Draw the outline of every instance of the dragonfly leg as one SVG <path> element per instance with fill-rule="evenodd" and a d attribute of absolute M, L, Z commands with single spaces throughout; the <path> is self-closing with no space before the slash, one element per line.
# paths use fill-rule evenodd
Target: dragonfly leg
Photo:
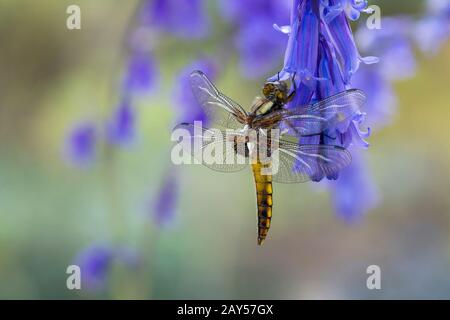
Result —
<path fill-rule="evenodd" d="M 337 136 L 333 137 L 327 134 L 323 133 L 315 133 L 317 134 L 302 135 L 302 137 L 309 137 L 321 135 L 328 138 L 332 140 L 336 140 L 337 138 Z"/>
<path fill-rule="evenodd" d="M 288 102 L 292 101 L 295 96 L 297 90 L 297 86 L 295 80 L 296 73 L 294 73 L 292 77 L 291 81 L 293 85 L 293 90 L 289 95 L 287 98 L 287 102 Z"/>

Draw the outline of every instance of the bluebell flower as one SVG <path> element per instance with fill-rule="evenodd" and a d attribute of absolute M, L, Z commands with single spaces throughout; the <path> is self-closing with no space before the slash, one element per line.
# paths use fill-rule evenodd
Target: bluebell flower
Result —
<path fill-rule="evenodd" d="M 289 6 L 290 1 L 255 0 L 219 0 L 219 7 L 220 13 L 225 20 L 234 24 L 246 23 L 248 19 L 269 18 L 272 20 L 271 24 L 284 24 L 289 16 L 290 4 Z"/>
<path fill-rule="evenodd" d="M 151 91 L 155 86 L 157 70 L 156 69 L 156 65 L 150 53 L 138 52 L 133 52 L 130 57 L 128 63 L 127 69 L 123 79 L 123 89 L 127 95 L 137 93 L 147 93 Z"/>
<path fill-rule="evenodd" d="M 141 267 L 142 263 L 142 257 L 139 252 L 139 251 L 134 248 L 127 246 L 120 246 L 115 248 L 115 258 L 117 262 L 118 262 L 130 270 L 136 270 Z"/>
<path fill-rule="evenodd" d="M 313 11 L 312 1 L 308 0 L 306 1 L 300 1 L 299 7 L 294 12 L 298 12 L 298 16 L 296 16 L 290 29 L 290 33 L 288 47 L 285 58 L 285 65 L 283 71 L 291 75 L 295 74 L 300 84 L 306 85 L 310 91 L 314 91 L 316 87 L 318 79 L 316 73 L 318 63 L 319 37 L 319 32 L 320 20 L 316 12 Z M 283 73 L 282 78 L 286 78 Z"/>
<path fill-rule="evenodd" d="M 82 122 L 73 127 L 69 133 L 66 139 L 64 147 L 64 156 L 67 161 L 71 164 L 75 166 L 79 166 L 84 167 L 91 165 L 95 157 L 96 152 L 97 138 L 97 133 L 96 128 L 94 124 L 90 122 Z"/>
<path fill-rule="evenodd" d="M 321 37 L 320 42 L 319 60 L 318 73 L 319 77 L 325 79 L 318 83 L 317 89 L 315 95 L 316 100 L 322 100 L 330 96 L 334 95 L 347 89 L 347 87 L 338 62 L 335 51 L 331 43 L 325 37 Z M 370 130 L 364 131 L 359 128 L 365 120 L 365 114 L 360 111 L 355 113 L 346 121 L 340 123 L 338 127 L 329 129 L 324 135 L 323 140 L 329 144 L 340 145 L 348 149 L 352 144 L 366 148 L 370 145 L 364 139 L 368 138 L 370 134 Z"/>
<path fill-rule="evenodd" d="M 379 59 L 373 56 L 363 57 L 360 54 L 356 46 L 350 25 L 345 15 L 341 13 L 333 19 L 325 23 L 329 36 L 330 41 L 332 41 L 335 47 L 337 58 L 339 59 L 342 66 L 343 77 L 346 84 L 349 84 L 351 76 L 358 70 L 360 63 L 371 64 L 377 63 Z"/>
<path fill-rule="evenodd" d="M 204 112 L 198 101 L 193 94 L 190 82 L 190 74 L 195 70 L 202 70 L 213 81 L 217 78 L 218 72 L 218 68 L 216 64 L 213 60 L 207 58 L 203 58 L 195 61 L 182 69 L 176 79 L 175 82 L 173 97 L 173 104 L 176 111 L 176 123 L 186 122 L 191 123 L 198 121 L 202 121 L 206 127 L 210 120 Z M 160 188 L 157 196 L 151 209 L 153 213 L 154 222 L 159 226 L 165 226 L 172 221 L 174 216 L 179 193 L 178 186 L 178 178 L 173 168 L 166 176 Z"/>
<path fill-rule="evenodd" d="M 380 57 L 380 62 L 376 67 L 372 66 L 365 66 L 353 77 L 351 82 L 353 86 L 364 89 L 368 97 L 366 106 L 367 114 L 367 121 L 373 128 L 379 128 L 389 123 L 391 120 L 396 108 L 397 100 L 394 94 L 393 85 L 393 81 L 405 79 L 412 77 L 416 71 L 416 61 L 413 48 L 411 42 L 411 32 L 414 28 L 415 23 L 412 19 L 403 16 L 399 17 L 388 17 L 383 19 L 383 28 L 380 30 L 369 30 L 365 28 L 361 28 L 357 34 L 358 42 L 363 50 L 369 52 L 373 52 Z"/>
<path fill-rule="evenodd" d="M 425 1 L 426 5 L 426 9 L 428 14 L 434 14 L 438 15 L 440 14 L 444 15 L 448 17 L 450 16 L 450 1 L 448 0 L 427 0 Z"/>
<path fill-rule="evenodd" d="M 316 73 L 322 80 L 318 82 L 314 95 L 314 100 L 321 100 L 338 93 L 346 90 L 346 86 L 338 64 L 333 46 L 322 36 L 320 36 L 318 55 L 318 64 Z M 345 122 L 340 123 L 338 127 L 328 129 L 322 136 L 304 137 L 300 138 L 300 143 L 305 144 L 316 144 L 320 143 L 334 145 L 338 145 L 347 148 L 353 145 L 357 145 L 361 147 L 367 148 L 368 144 L 365 140 L 370 134 L 369 129 L 365 132 L 359 128 L 366 116 L 361 112 L 357 112 Z M 312 180 L 317 182 L 321 180 L 325 177 L 317 174 L 322 170 L 318 170 L 311 176 Z M 336 173 L 325 178 L 335 180 L 340 176 Z"/>
<path fill-rule="evenodd" d="M 330 21 L 337 16 L 344 12 L 347 18 L 353 21 L 355 21 L 359 19 L 361 12 L 366 11 L 368 4 L 367 0 L 337 0 L 333 1 L 325 0 L 321 0 L 323 4 L 324 8 L 324 13 L 326 21 Z"/>
<path fill-rule="evenodd" d="M 81 271 L 81 280 L 82 288 L 86 288 L 88 290 L 99 290 L 103 288 L 107 280 L 108 273 L 114 258 L 114 251 L 110 247 L 95 245 L 96 246 L 91 246 L 81 251 L 75 259 L 75 264 L 79 266 Z"/>
<path fill-rule="evenodd" d="M 297 87 L 297 94 L 288 107 L 294 107 L 310 104 L 351 88 L 351 79 L 356 74 L 361 62 L 368 64 L 378 63 L 378 58 L 372 57 L 363 58 L 358 51 L 348 19 L 356 19 L 360 12 L 368 5 L 359 1 L 348 1 L 330 0 L 326 1 L 306 0 L 294 0 L 290 27 L 276 27 L 280 31 L 289 35 L 288 44 L 285 53 L 284 66 L 280 74 L 282 79 L 290 79 L 294 74 Z M 322 176 L 320 170 L 312 170 L 311 179 L 316 182 L 323 180 L 324 178 L 346 182 L 340 195 L 338 188 L 332 188 L 335 192 L 334 197 L 342 202 L 335 201 L 338 211 L 344 214 L 346 218 L 362 213 L 363 209 L 369 209 L 356 201 L 363 203 L 371 201 L 366 195 L 371 194 L 370 190 L 373 186 L 370 179 L 362 179 L 361 172 L 354 169 L 363 168 L 356 163 L 352 168 L 332 175 Z M 330 128 L 320 135 L 300 138 L 300 144 L 323 144 L 336 145 L 353 149 L 355 145 L 366 149 L 368 145 L 365 139 L 370 135 L 370 130 L 361 128 L 366 115 L 361 112 L 355 112 L 347 121 L 340 124 L 335 128 Z M 349 204 L 351 207 L 351 201 L 355 201 L 354 211 L 344 210 L 344 204 L 348 203 L 344 190 L 359 191 L 353 194 Z M 280 75 L 275 75 L 271 80 Z"/>
<path fill-rule="evenodd" d="M 205 126 L 209 124 L 209 119 L 193 94 L 190 81 L 190 74 L 195 70 L 202 70 L 213 82 L 218 74 L 218 69 L 216 63 L 212 60 L 207 58 L 203 58 L 197 60 L 183 68 L 180 72 L 175 81 L 173 97 L 173 104 L 176 111 L 176 123 L 186 122 L 191 123 L 198 121 L 202 121 Z M 151 209 L 153 213 L 154 222 L 159 226 L 165 226 L 172 220 L 175 214 L 176 204 L 178 197 L 178 178 L 173 168 L 166 176 L 160 188 L 157 196 Z"/>
<path fill-rule="evenodd" d="M 372 30 L 362 27 L 358 31 L 356 35 L 360 46 L 364 51 L 373 53 L 380 58 L 380 62 L 377 67 L 387 80 L 398 80 L 410 78 L 415 74 L 416 66 L 416 61 L 413 48 L 411 42 L 411 31 L 414 27 L 414 21 L 407 17 L 385 17 L 383 20 L 383 28 L 379 30 Z"/>
<path fill-rule="evenodd" d="M 354 222 L 361 218 L 366 212 L 374 208 L 377 204 L 379 200 L 379 196 L 378 191 L 372 180 L 372 179 L 363 159 L 358 150 L 352 150 L 352 162 L 349 167 L 342 170 L 339 177 L 336 181 L 329 182 L 329 185 L 332 191 L 332 200 L 338 216 L 347 222 Z"/>
<path fill-rule="evenodd" d="M 257 21 L 245 24 L 241 26 L 235 37 L 235 45 L 239 53 L 239 64 L 242 75 L 247 78 L 259 78 L 274 70 L 279 64 L 279 53 L 281 48 L 285 47 L 287 41 L 286 37 L 274 30 L 270 19 L 261 16 Z"/>
<path fill-rule="evenodd" d="M 430 54 L 436 54 L 445 42 L 447 42 L 450 38 L 450 0 L 427 0 L 426 5 L 426 14 L 417 24 L 414 33 L 419 48 L 424 52 Z"/>
<path fill-rule="evenodd" d="M 208 120 L 202 108 L 193 94 L 190 82 L 190 74 L 195 70 L 201 70 L 213 81 L 215 80 L 218 74 L 218 69 L 215 62 L 207 58 L 203 58 L 193 62 L 181 70 L 175 81 L 173 97 L 173 104 L 175 108 L 177 117 L 176 122 L 178 123 L 183 122 L 192 123 L 195 121 L 202 121 L 208 124 Z"/>
<path fill-rule="evenodd" d="M 320 11 L 327 8 L 314 8 L 312 0 L 296 0 L 294 4 L 294 12 L 298 15 L 292 19 L 289 37 L 289 43 L 286 51 L 284 68 L 282 77 L 286 78 L 294 74 L 296 75 L 297 86 L 305 85 L 307 94 L 300 95 L 293 100 L 292 106 L 305 105 L 328 97 L 344 90 L 349 86 L 348 80 L 357 69 L 345 68 L 346 62 L 352 60 L 352 53 L 346 58 L 340 59 L 341 52 L 334 36 L 336 32 L 332 30 L 333 26 L 337 28 L 337 24 L 333 24 L 325 28 L 324 23 L 320 18 Z M 359 130 L 358 126 L 364 118 L 362 113 L 358 113 L 338 128 L 333 128 L 333 132 L 327 132 L 325 136 L 332 136 L 337 142 L 342 141 L 343 146 L 347 147 L 352 141 L 361 142 L 366 137 L 365 133 Z M 338 30 L 344 30 L 348 37 L 349 46 L 355 46 L 351 31 L 343 12 L 338 16 L 334 17 L 333 21 L 339 22 L 340 17 L 344 19 Z M 338 140 L 336 135 L 341 135 Z M 341 36 L 341 40 L 346 39 Z M 355 138 L 349 141 L 351 137 Z"/>
<path fill-rule="evenodd" d="M 255 0 L 220 0 L 220 14 L 229 22 L 237 26 L 237 30 L 234 39 L 234 44 L 239 54 L 239 64 L 243 76 L 249 78 L 257 78 L 274 70 L 279 65 L 278 54 L 285 47 L 287 39 L 273 28 L 273 23 L 282 25 L 287 23 L 289 19 L 289 1 Z"/>
<path fill-rule="evenodd" d="M 328 17 L 322 13 L 336 4 L 336 0 L 328 0 L 328 6 L 321 4 L 319 8 L 314 9 L 313 4 L 317 2 L 309 0 L 295 0 L 293 9 L 292 11 L 294 15 L 291 19 L 291 26 L 287 28 L 280 28 L 289 34 L 289 40 L 285 55 L 284 65 L 281 76 L 284 79 L 295 73 L 298 78 L 300 83 L 304 83 L 313 91 L 318 81 L 324 80 L 316 76 L 316 72 L 318 61 L 318 55 L 319 33 L 332 44 L 336 58 L 339 62 L 342 70 L 342 78 L 347 86 L 351 77 L 357 70 L 361 62 L 368 64 L 372 64 L 378 62 L 378 58 L 371 56 L 363 58 L 359 53 L 354 40 L 351 28 L 343 12 L 323 20 L 320 17 Z"/>
<path fill-rule="evenodd" d="M 141 19 L 143 23 L 159 31 L 168 33 L 181 38 L 190 39 L 202 38 L 208 35 L 210 26 L 206 8 L 207 0 L 146 0 L 141 13 Z"/>
<path fill-rule="evenodd" d="M 391 81 L 387 79 L 380 69 L 373 66 L 363 66 L 352 78 L 351 82 L 354 87 L 359 88 L 365 92 L 367 96 L 367 101 L 365 106 L 366 114 L 366 122 L 369 127 L 377 129 L 388 124 L 392 121 L 394 115 L 397 107 L 397 98 L 394 92 L 393 85 Z"/>
<path fill-rule="evenodd" d="M 178 176 L 172 168 L 165 176 L 163 182 L 155 200 L 154 204 L 151 209 L 153 213 L 153 218 L 156 225 L 160 227 L 165 227 L 174 219 L 176 211 L 177 206 L 177 202 L 179 194 L 179 185 Z"/>
<path fill-rule="evenodd" d="M 78 253 L 75 259 L 74 263 L 81 268 L 81 282 L 82 288 L 91 291 L 96 291 L 103 290 L 107 284 L 109 273 L 114 263 L 119 263 L 129 269 L 137 269 L 140 265 L 140 258 L 138 254 L 134 249 L 127 247 L 116 247 L 108 245 L 103 245 L 95 244 L 89 246 Z"/>
<path fill-rule="evenodd" d="M 108 140 L 111 144 L 122 145 L 126 145 L 133 141 L 135 135 L 136 125 L 135 112 L 132 106 L 128 101 L 124 101 L 117 107 L 111 119 L 107 123 L 106 132 L 106 136 Z"/>

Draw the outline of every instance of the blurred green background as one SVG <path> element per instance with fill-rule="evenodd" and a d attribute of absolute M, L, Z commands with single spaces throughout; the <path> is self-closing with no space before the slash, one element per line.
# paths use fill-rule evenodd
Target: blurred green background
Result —
<path fill-rule="evenodd" d="M 274 223 L 263 247 L 256 247 L 255 194 L 250 170 L 231 175 L 216 173 L 199 166 L 179 167 L 181 190 L 175 220 L 169 228 L 160 229 L 153 225 L 150 208 L 167 171 L 171 150 L 170 133 L 175 117 L 170 98 L 174 75 L 201 52 L 211 52 L 212 41 L 189 43 L 161 39 L 156 51 L 162 77 L 156 93 L 140 101 L 138 124 L 139 139 L 129 149 L 117 151 L 113 160 L 99 161 L 90 169 L 73 169 L 62 160 L 61 151 L 67 131 L 78 119 L 105 117 L 116 102 L 111 84 L 123 68 L 123 31 L 137 2 L 116 0 L 76 1 L 82 8 L 82 31 L 68 31 L 65 26 L 67 6 L 75 1 L 57 0 L 0 0 L 0 298 L 58 298 L 221 299 L 386 298 L 450 298 L 450 196 L 450 132 L 448 128 L 450 92 L 450 45 L 433 58 L 420 57 L 417 73 L 413 79 L 395 83 L 400 105 L 391 125 L 372 135 L 370 148 L 366 153 L 381 195 L 380 205 L 358 223 L 349 225 L 336 218 L 327 193 L 318 191 L 310 185 L 274 185 Z M 99 293 L 66 289 L 66 270 L 79 250 L 95 242 L 107 242 L 111 240 L 138 249 L 142 256 L 140 268 L 132 272 L 117 264 L 109 275 L 107 287 Z M 248 104 L 259 91 L 262 81 L 251 82 L 240 77 L 237 67 L 232 63 L 218 82 L 218 87 L 244 104 Z M 373 264 L 380 265 L 382 272 L 382 291 L 366 289 L 366 267 Z M 399 1 L 397 6 L 390 4 L 388 12 L 400 13 L 405 4 Z"/>

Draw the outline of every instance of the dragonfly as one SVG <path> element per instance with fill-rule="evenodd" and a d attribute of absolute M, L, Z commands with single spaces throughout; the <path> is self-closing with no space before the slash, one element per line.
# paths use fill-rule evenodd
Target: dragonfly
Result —
<path fill-rule="evenodd" d="M 313 136 L 323 134 L 326 130 L 334 128 L 346 121 L 350 121 L 355 114 L 360 113 L 367 97 L 363 91 L 356 89 L 347 90 L 310 105 L 287 108 L 288 103 L 292 101 L 296 92 L 295 82 L 292 78 L 293 90 L 289 89 L 288 80 L 267 81 L 262 89 L 263 97 L 255 97 L 249 112 L 236 102 L 219 91 L 203 72 L 198 70 L 190 73 L 190 83 L 192 91 L 207 117 L 215 124 L 216 128 L 205 128 L 194 123 L 182 123 L 173 128 L 188 130 L 190 134 L 189 146 L 197 143 L 198 148 L 188 148 L 194 158 L 200 158 L 200 163 L 213 170 L 221 172 L 238 172 L 249 166 L 249 162 L 241 160 L 250 159 L 256 188 L 258 233 L 257 244 L 262 245 L 266 238 L 271 225 L 273 202 L 273 182 L 282 183 L 300 183 L 312 180 L 313 177 L 322 176 L 332 177 L 351 163 L 351 153 L 341 146 L 320 144 L 303 144 L 299 143 L 301 137 Z M 218 145 L 225 145 L 229 147 L 217 148 L 224 158 L 234 157 L 235 161 L 205 161 L 201 156 L 203 151 Z M 255 133 L 255 139 L 249 139 L 250 131 Z M 271 134 L 272 130 L 282 130 L 280 134 Z M 271 155 L 276 153 L 277 157 L 264 157 L 260 155 Z M 270 170 L 276 161 L 277 170 Z"/>

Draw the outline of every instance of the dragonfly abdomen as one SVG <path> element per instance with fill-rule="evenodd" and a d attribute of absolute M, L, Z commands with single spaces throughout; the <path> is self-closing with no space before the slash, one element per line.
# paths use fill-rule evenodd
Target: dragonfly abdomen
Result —
<path fill-rule="evenodd" d="M 258 218 L 258 245 L 261 245 L 264 241 L 266 237 L 271 224 L 273 199 L 272 197 L 273 193 L 272 184 L 272 176 L 262 174 L 261 170 L 270 166 L 270 164 L 263 164 L 258 161 L 258 162 L 252 165 L 253 172 L 255 180 L 257 198 Z"/>

